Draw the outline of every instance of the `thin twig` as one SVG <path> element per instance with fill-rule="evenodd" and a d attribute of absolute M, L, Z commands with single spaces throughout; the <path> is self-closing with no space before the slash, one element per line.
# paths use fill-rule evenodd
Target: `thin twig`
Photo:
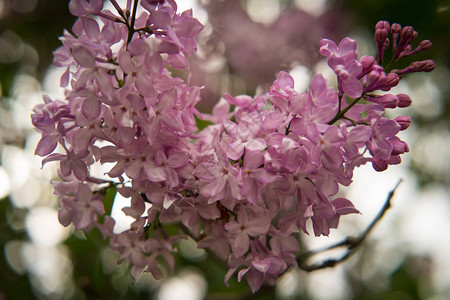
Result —
<path fill-rule="evenodd" d="M 390 191 L 386 200 L 383 206 L 376 217 L 372 221 L 367 228 L 363 231 L 361 235 L 357 237 L 348 237 L 343 240 L 342 241 L 324 248 L 309 251 L 301 255 L 297 258 L 297 262 L 300 268 L 305 271 L 309 272 L 334 266 L 346 260 L 356 252 L 361 244 L 362 244 L 373 229 L 379 222 L 386 212 L 391 206 L 391 201 L 397 188 L 402 181 L 401 178 L 394 188 Z M 324 260 L 324 261 L 310 265 L 306 264 L 306 260 L 310 257 L 320 253 L 324 253 L 337 248 L 341 248 L 342 247 L 346 247 L 347 251 L 342 257 L 334 259 L 334 258 Z"/>
<path fill-rule="evenodd" d="M 127 45 L 131 42 L 133 35 L 135 32 L 135 28 L 134 28 L 136 17 L 137 10 L 138 0 L 134 0 L 132 12 L 131 19 L 128 29 Z"/>
<path fill-rule="evenodd" d="M 355 99 L 342 110 L 343 111 L 339 110 L 339 111 L 334 118 L 330 121 L 327 123 L 330 125 L 334 124 L 337 121 L 343 117 L 344 117 L 345 113 L 349 111 L 360 99 L 362 99 L 362 95 L 361 97 Z"/>

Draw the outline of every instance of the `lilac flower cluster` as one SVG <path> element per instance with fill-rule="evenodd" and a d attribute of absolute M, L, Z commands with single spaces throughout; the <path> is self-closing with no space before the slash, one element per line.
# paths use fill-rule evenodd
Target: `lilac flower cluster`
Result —
<path fill-rule="evenodd" d="M 61 39 L 64 45 L 54 52 L 54 64 L 67 69 L 61 78 L 61 86 L 66 87 L 64 101 L 47 98 L 33 110 L 32 123 L 43 135 L 36 148 L 36 154 L 46 158 L 42 162 L 59 161 L 59 180 L 52 182 L 60 204 L 59 220 L 65 226 L 74 223 L 77 229 L 87 232 L 97 227 L 110 242 L 110 246 L 132 265 L 131 274 L 137 278 L 144 270 L 161 279 L 160 263 L 166 263 L 173 271 L 178 240 L 190 237 L 202 248 L 212 251 L 220 258 L 228 261 L 227 281 L 236 271 L 239 281 L 245 276 L 252 290 L 257 291 L 264 282 L 274 284 L 279 276 L 295 263 L 299 247 L 297 233 L 307 233 L 309 219 L 315 236 L 329 235 L 331 228 L 337 228 L 341 216 L 359 212 L 348 199 L 336 196 L 340 185 L 347 186 L 351 183 L 354 168 L 370 161 L 377 172 L 400 162 L 400 155 L 408 151 L 408 145 L 395 135 L 409 126 L 411 120 L 405 116 L 390 119 L 384 115 L 386 109 L 411 105 L 408 95 L 379 94 L 375 91 L 389 91 L 407 72 L 431 70 L 431 61 L 415 63 L 403 70 L 394 70 L 387 74 L 381 64 L 389 31 L 393 34 L 395 60 L 411 53 L 411 29 L 382 22 L 377 24 L 375 37 L 379 47 L 378 61 L 373 57 L 358 57 L 354 40 L 346 38 L 338 45 L 329 40 L 322 40 L 320 51 L 338 77 L 338 89 L 331 88 L 322 74 L 315 75 L 307 92 L 299 93 L 294 90 L 294 81 L 288 73 L 280 72 L 269 92 L 254 97 L 226 95 L 215 107 L 212 115 L 201 114 L 195 109 L 200 89 L 172 75 L 169 70 L 178 69 L 189 70 L 188 57 L 197 51 L 194 37 L 204 28 L 188 10 L 178 15 L 175 1 L 141 1 L 142 12 L 137 16 L 138 1 L 128 1 L 125 9 L 111 0 L 116 12 L 103 9 L 103 0 L 71 0 L 69 10 L 79 18 L 70 32 L 66 31 Z M 105 194 L 113 188 L 132 203 L 122 211 L 135 219 L 129 230 L 119 233 L 113 232 L 114 222 Z M 104 178 L 94 177 L 92 170 L 96 163 L 108 168 Z M 199 119 L 213 123 L 199 132 L 197 125 Z"/>

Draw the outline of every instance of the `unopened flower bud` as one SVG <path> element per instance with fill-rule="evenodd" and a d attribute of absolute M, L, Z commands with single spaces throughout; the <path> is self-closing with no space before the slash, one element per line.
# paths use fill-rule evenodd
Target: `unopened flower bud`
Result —
<path fill-rule="evenodd" d="M 411 26 L 407 26 L 403 28 L 401 34 L 401 38 L 405 40 L 406 41 L 411 41 L 414 37 L 414 32 L 415 32 Z"/>
<path fill-rule="evenodd" d="M 432 47 L 432 43 L 428 40 L 424 40 L 420 42 L 419 47 L 422 50 L 427 50 L 431 48 Z"/>
<path fill-rule="evenodd" d="M 398 107 L 407 107 L 411 105 L 412 101 L 411 99 L 408 95 L 404 94 L 398 94 L 397 97 L 398 101 L 397 103 Z"/>
<path fill-rule="evenodd" d="M 400 164 L 402 160 L 401 159 L 400 155 L 391 155 L 391 156 L 387 162 L 390 165 L 396 165 Z"/>
<path fill-rule="evenodd" d="M 400 130 L 404 130 L 408 128 L 410 126 L 411 122 L 411 121 L 410 117 L 406 116 L 399 116 L 394 119 L 400 126 Z"/>
<path fill-rule="evenodd" d="M 375 30 L 383 29 L 384 30 L 388 30 L 389 32 L 390 26 L 390 25 L 388 21 L 379 21 L 375 26 Z"/>
<path fill-rule="evenodd" d="M 398 101 L 397 96 L 396 96 L 392 94 L 387 94 L 382 96 L 381 96 L 376 99 L 376 102 L 386 108 L 396 108 L 397 106 Z"/>
<path fill-rule="evenodd" d="M 405 57 L 410 56 L 417 53 L 421 51 L 430 49 L 432 45 L 430 41 L 429 40 L 425 40 L 420 42 L 419 46 L 415 49 L 411 51 L 411 47 L 409 44 L 408 46 L 400 55 L 401 57 Z M 408 48 L 409 46 L 409 50 Z"/>
<path fill-rule="evenodd" d="M 397 23 L 393 23 L 395 24 L 392 24 L 391 29 L 391 33 L 393 34 L 397 34 L 401 33 L 402 29 L 401 25 Z"/>
<path fill-rule="evenodd" d="M 407 45 L 409 46 L 406 46 L 404 50 L 399 54 L 399 58 L 407 57 L 413 54 L 414 54 L 412 50 L 412 46 L 411 45 Z"/>
<path fill-rule="evenodd" d="M 402 28 L 398 23 L 394 23 L 391 27 L 392 41 L 392 46 L 393 44 L 392 51 L 395 55 L 397 48 L 397 43 L 398 37 L 401 32 Z"/>
<path fill-rule="evenodd" d="M 416 72 L 429 72 L 433 70 L 434 70 L 435 66 L 434 61 L 430 60 L 423 60 L 425 61 L 420 61 L 410 64 L 416 68 Z"/>
<path fill-rule="evenodd" d="M 388 166 L 387 162 L 384 160 L 377 157 L 373 157 L 372 162 L 373 167 L 376 171 L 380 172 L 386 170 Z"/>
<path fill-rule="evenodd" d="M 394 138 L 396 139 L 392 139 L 389 141 L 393 148 L 391 155 L 397 155 L 402 154 L 406 152 L 409 152 L 409 148 L 406 142 L 403 141 L 398 138 Z"/>
<path fill-rule="evenodd" d="M 398 58 L 400 55 L 406 48 L 409 44 L 414 38 L 414 31 L 412 27 L 411 26 L 407 26 L 402 29 L 400 37 L 400 41 L 396 50 L 394 57 L 394 59 Z"/>
<path fill-rule="evenodd" d="M 383 56 L 385 50 L 389 44 L 389 42 L 387 39 L 390 30 L 390 26 L 388 22 L 386 21 L 380 21 L 376 24 L 375 29 L 374 39 L 376 41 L 378 53 L 378 62 L 380 65 L 382 64 Z"/>
<path fill-rule="evenodd" d="M 411 51 L 412 50 L 412 46 L 411 45 L 407 45 L 404 50 L 405 51 L 401 51 L 406 53 Z"/>
<path fill-rule="evenodd" d="M 374 37 L 375 41 L 377 41 L 379 43 L 383 44 L 387 37 L 389 32 L 387 29 L 377 29 L 375 32 Z"/>
<path fill-rule="evenodd" d="M 392 87 L 397 86 L 400 81 L 400 79 L 398 75 L 396 73 L 390 72 L 386 77 L 385 87 L 380 90 L 386 91 L 390 90 Z"/>
<path fill-rule="evenodd" d="M 372 56 L 364 56 L 360 58 L 360 62 L 363 68 L 363 75 L 368 74 L 371 70 L 375 63 L 375 58 Z"/>

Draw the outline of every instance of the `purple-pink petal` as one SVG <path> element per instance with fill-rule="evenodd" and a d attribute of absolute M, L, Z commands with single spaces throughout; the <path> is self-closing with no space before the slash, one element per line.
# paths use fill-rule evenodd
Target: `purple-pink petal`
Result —
<path fill-rule="evenodd" d="M 356 78 L 349 75 L 342 78 L 342 88 L 345 93 L 352 98 L 358 98 L 362 95 L 363 87 L 361 82 L 357 79 Z"/>
<path fill-rule="evenodd" d="M 91 52 L 84 47 L 82 46 L 77 46 L 72 49 L 72 54 L 74 59 L 81 65 L 86 68 L 91 68 L 95 67 L 95 58 Z"/>
<path fill-rule="evenodd" d="M 81 110 L 86 119 L 90 121 L 93 120 L 97 119 L 100 115 L 101 113 L 101 109 L 102 105 L 98 98 L 94 97 L 88 97 L 88 98 L 84 100 L 82 106 L 81 105 Z"/>
<path fill-rule="evenodd" d="M 233 253 L 235 256 L 240 257 L 244 255 L 248 251 L 250 242 L 249 236 L 246 233 L 242 232 L 238 234 L 237 234 L 235 238 L 233 240 L 231 244 Z"/>
<path fill-rule="evenodd" d="M 45 156 L 51 153 L 56 148 L 57 144 L 57 136 L 53 135 L 43 135 L 36 147 L 35 151 L 35 155 L 44 156 Z"/>

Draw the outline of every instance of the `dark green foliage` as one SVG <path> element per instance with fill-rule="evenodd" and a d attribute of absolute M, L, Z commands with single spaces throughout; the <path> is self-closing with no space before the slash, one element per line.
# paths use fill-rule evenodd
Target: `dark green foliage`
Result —
<path fill-rule="evenodd" d="M 16 231 L 11 228 L 7 217 L 7 213 L 11 213 L 14 208 L 11 205 L 8 198 L 0 200 L 0 276 L 0 299 L 10 299 L 25 300 L 34 298 L 27 274 L 18 275 L 13 269 L 11 269 L 6 257 L 5 248 L 8 242 L 26 239 L 26 234 L 24 230 Z M 20 255 L 20 252 L 15 254 Z"/>

